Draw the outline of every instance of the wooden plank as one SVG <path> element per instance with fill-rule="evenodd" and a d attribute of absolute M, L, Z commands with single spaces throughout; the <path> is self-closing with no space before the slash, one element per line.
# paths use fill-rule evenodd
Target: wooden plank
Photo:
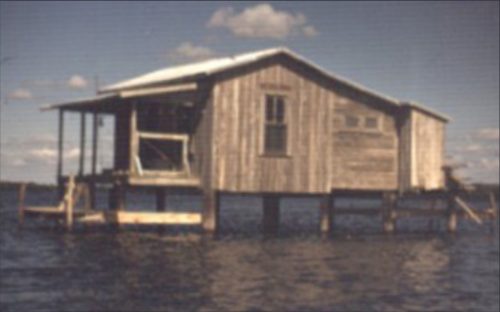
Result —
<path fill-rule="evenodd" d="M 123 224 L 152 224 L 175 225 L 197 225 L 202 223 L 201 213 L 162 212 L 147 212 L 125 211 L 104 211 L 90 214 L 77 219 L 78 222 L 87 223 L 100 223 Z"/>
<path fill-rule="evenodd" d="M 119 94 L 121 98 L 130 98 L 143 96 L 154 95 L 165 94 L 177 92 L 195 91 L 198 87 L 197 83 L 186 83 L 188 84 L 173 85 L 164 87 L 144 88 L 131 90 L 121 91 Z"/>
<path fill-rule="evenodd" d="M 157 133 L 149 132 L 137 131 L 137 134 L 139 138 L 149 139 L 166 140 L 172 140 L 177 141 L 186 142 L 189 138 L 188 134 L 184 134 L 166 133 Z"/>
<path fill-rule="evenodd" d="M 473 219 L 476 223 L 481 224 L 482 224 L 482 222 L 480 218 L 476 214 L 473 209 L 457 196 L 455 197 L 454 198 L 455 202 Z"/>
<path fill-rule="evenodd" d="M 191 187 L 200 187 L 200 179 L 196 177 L 172 177 L 174 178 L 157 176 L 157 177 L 133 176 L 128 177 L 128 184 L 139 186 L 137 185 L 149 186 L 147 185 L 156 186 L 170 186 Z"/>

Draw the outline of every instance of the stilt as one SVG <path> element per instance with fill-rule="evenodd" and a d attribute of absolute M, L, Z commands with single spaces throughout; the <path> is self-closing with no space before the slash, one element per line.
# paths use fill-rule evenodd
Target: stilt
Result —
<path fill-rule="evenodd" d="M 263 209 L 262 230 L 266 233 L 277 233 L 279 229 L 280 204 L 280 197 L 277 195 L 271 194 L 263 195 Z"/>
<path fill-rule="evenodd" d="M 125 209 L 125 195 L 124 186 L 118 183 L 115 183 L 109 192 L 109 202 L 108 200 L 109 210 L 111 210 L 120 211 Z"/>
<path fill-rule="evenodd" d="M 89 200 L 89 204 L 91 208 L 91 209 L 95 210 L 96 208 L 96 186 L 94 181 L 88 183 Z"/>
<path fill-rule="evenodd" d="M 448 232 L 453 233 L 456 231 L 457 227 L 457 215 L 455 203 L 455 194 L 451 193 L 448 198 L 447 209 L 446 214 L 447 212 L 448 224 L 447 226 Z"/>
<path fill-rule="evenodd" d="M 166 193 L 164 188 L 157 188 L 156 191 L 156 211 L 160 212 L 164 212 L 166 207 L 166 197 L 165 199 L 166 194 L 164 193 Z"/>
<path fill-rule="evenodd" d="M 333 229 L 333 208 L 334 202 L 333 204 L 334 197 L 330 194 L 322 198 L 320 205 L 320 229 L 321 233 L 328 234 L 326 233 L 331 233 Z"/>
<path fill-rule="evenodd" d="M 73 211 L 74 201 L 73 203 L 74 198 L 73 198 L 75 187 L 74 177 L 70 176 L 68 181 L 68 185 L 67 192 L 64 199 L 64 205 L 66 214 L 65 215 L 65 224 L 67 231 L 71 231 L 73 227 Z"/>
<path fill-rule="evenodd" d="M 382 212 L 383 218 L 383 228 L 385 233 L 393 233 L 395 229 L 395 222 L 396 218 L 395 214 L 396 202 L 396 194 L 392 192 L 387 192 L 383 194 L 383 204 L 382 202 L 383 208 L 382 206 L 383 214 Z"/>
<path fill-rule="evenodd" d="M 25 204 L 26 184 L 24 183 L 20 185 L 19 195 L 18 208 L 18 218 L 19 224 L 21 227 L 24 223 L 24 217 L 25 213 L 24 212 Z"/>
<path fill-rule="evenodd" d="M 204 194 L 203 220 L 202 218 L 203 231 L 214 233 L 218 230 L 219 216 L 219 198 L 220 194 L 216 191 L 209 191 Z"/>
<path fill-rule="evenodd" d="M 58 199 L 62 200 L 65 192 L 64 182 L 62 178 L 63 172 L 63 160 L 64 138 L 64 110 L 59 109 L 59 120 L 58 139 L 58 143 L 57 166 L 57 173 L 58 195 Z"/>

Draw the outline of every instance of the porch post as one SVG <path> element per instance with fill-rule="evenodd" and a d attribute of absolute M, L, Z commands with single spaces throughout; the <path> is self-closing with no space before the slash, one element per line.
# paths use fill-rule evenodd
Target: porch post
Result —
<path fill-rule="evenodd" d="M 98 133 L 98 115 L 96 111 L 94 111 L 93 114 L 93 128 L 92 149 L 92 169 L 91 167 L 92 176 L 96 175 L 97 155 L 97 151 L 98 145 L 97 147 Z"/>
<path fill-rule="evenodd" d="M 139 145 L 137 133 L 137 115 L 136 104 L 132 102 L 130 110 L 130 139 L 129 162 L 129 170 L 131 174 L 135 174 L 136 172 L 135 159 L 136 155 L 137 157 Z"/>
<path fill-rule="evenodd" d="M 59 197 L 62 197 L 64 193 L 64 184 L 62 180 L 63 168 L 63 151 L 64 129 L 64 111 L 63 109 L 59 109 L 58 134 L 58 147 L 57 170 L 57 180 Z"/>
<path fill-rule="evenodd" d="M 79 169 L 79 175 L 82 176 L 84 175 L 84 171 L 85 145 L 86 125 L 86 122 L 85 113 L 81 111 L 80 116 L 80 148 Z"/>

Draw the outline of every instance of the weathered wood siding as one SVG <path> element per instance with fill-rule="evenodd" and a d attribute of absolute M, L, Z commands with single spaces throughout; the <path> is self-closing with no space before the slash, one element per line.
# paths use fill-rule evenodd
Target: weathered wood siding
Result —
<path fill-rule="evenodd" d="M 334 163 L 331 182 L 333 188 L 342 189 L 382 190 L 389 189 L 396 189 L 398 184 L 398 139 L 395 119 L 392 114 L 358 101 L 346 98 L 338 98 L 335 107 L 334 128 L 333 159 Z M 345 118 L 349 115 L 359 118 L 359 126 L 352 129 L 347 127 Z M 366 117 L 376 118 L 379 126 L 375 129 L 367 129 L 364 124 Z"/>
<path fill-rule="evenodd" d="M 428 114 L 412 109 L 407 112 L 407 116 L 401 130 L 402 139 L 406 143 L 401 149 L 400 155 L 403 162 L 400 169 L 401 175 L 401 186 L 407 189 L 414 188 L 428 190 L 444 188 L 444 176 L 442 168 L 444 164 L 444 151 L 445 123 L 442 121 Z"/>
<path fill-rule="evenodd" d="M 341 92 L 337 92 L 340 87 L 329 80 L 286 58 L 272 58 L 247 67 L 225 73 L 217 78 L 213 88 L 213 123 L 211 183 L 213 188 L 224 191 L 251 192 L 327 193 L 332 187 L 368 189 L 397 189 L 397 137 L 393 117 L 372 107 L 348 98 Z M 265 94 L 280 94 L 286 96 L 286 121 L 288 128 L 288 154 L 284 157 L 272 157 L 263 155 Z M 379 116 L 382 127 L 380 132 L 346 131 L 339 125 L 339 117 L 346 109 L 354 112 Z"/>

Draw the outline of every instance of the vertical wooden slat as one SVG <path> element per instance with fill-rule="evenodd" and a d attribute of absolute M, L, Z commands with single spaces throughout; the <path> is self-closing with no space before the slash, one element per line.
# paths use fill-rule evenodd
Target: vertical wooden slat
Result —
<path fill-rule="evenodd" d="M 80 112 L 80 145 L 79 166 L 79 176 L 83 176 L 85 171 L 84 167 L 85 159 L 85 144 L 86 124 L 86 117 L 84 112 Z"/>

